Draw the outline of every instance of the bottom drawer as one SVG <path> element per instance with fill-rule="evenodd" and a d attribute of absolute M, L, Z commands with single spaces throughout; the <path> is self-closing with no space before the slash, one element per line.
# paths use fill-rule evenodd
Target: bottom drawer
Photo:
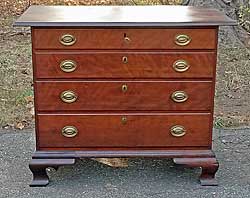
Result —
<path fill-rule="evenodd" d="M 169 113 L 152 113 L 148 114 L 136 113 L 131 113 L 127 114 L 39 114 L 38 119 L 37 134 L 40 148 L 65 148 L 104 147 L 161 147 L 192 146 L 209 146 L 211 142 L 210 137 L 211 137 L 210 124 L 211 115 L 208 113 L 198 113 L 194 114 L 182 113 L 177 114 Z"/>

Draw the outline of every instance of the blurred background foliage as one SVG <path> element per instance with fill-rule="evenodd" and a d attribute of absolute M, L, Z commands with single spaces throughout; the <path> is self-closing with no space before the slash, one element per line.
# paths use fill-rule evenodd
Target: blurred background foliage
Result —
<path fill-rule="evenodd" d="M 239 20 L 239 24 L 248 32 L 250 32 L 250 2 L 249 0 L 249 4 L 240 5 L 239 10 L 238 8 L 238 13 L 237 13 Z"/>
<path fill-rule="evenodd" d="M 250 50 L 250 0 L 0 0 L 0 91 L 0 127 L 6 128 L 13 127 L 20 129 L 34 125 L 34 112 L 33 89 L 31 51 L 30 32 L 30 28 L 21 27 L 13 27 L 13 23 L 17 17 L 21 14 L 31 5 L 162 5 L 187 5 L 212 8 L 217 8 L 232 18 L 237 20 L 239 25 L 231 27 L 220 27 L 219 36 L 219 42 L 217 76 L 217 80 L 215 102 L 215 121 L 214 125 L 217 127 L 230 127 L 234 126 L 250 125 L 250 107 L 249 103 L 250 93 L 249 89 L 250 85 Z"/>
<path fill-rule="evenodd" d="M 157 4 L 174 5 L 187 4 L 189 0 L 1 0 L 0 3 L 0 11 L 1 15 L 18 15 L 22 13 L 28 6 L 33 5 L 84 5 L 143 5 L 148 4 L 150 5 Z"/>
<path fill-rule="evenodd" d="M 187 5 L 191 1 L 196 1 L 194 0 L 0 0 L 0 16 L 3 17 L 12 15 L 13 16 L 19 15 L 25 11 L 30 5 Z M 250 32 L 250 0 L 213 0 L 218 2 L 218 4 L 224 3 L 233 7 L 235 12 L 235 14 L 238 20 L 240 25 L 246 30 Z"/>

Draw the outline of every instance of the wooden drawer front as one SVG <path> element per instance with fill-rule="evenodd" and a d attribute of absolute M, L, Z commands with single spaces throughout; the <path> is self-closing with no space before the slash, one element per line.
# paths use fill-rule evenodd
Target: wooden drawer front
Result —
<path fill-rule="evenodd" d="M 44 110 L 109 110 L 210 110 L 212 98 L 211 94 L 212 92 L 212 82 L 208 81 L 195 81 L 191 82 L 185 81 L 79 81 L 38 81 L 36 84 L 36 91 L 37 109 L 41 111 Z M 171 95 L 177 91 L 183 91 L 187 94 L 188 98 L 185 102 L 175 102 L 171 99 Z M 66 103 L 61 100 L 60 95 L 66 91 L 71 91 L 71 93 L 67 92 L 68 93 L 66 98 L 71 98 L 73 92 L 77 97 L 76 101 L 71 103 Z M 182 92 L 179 96 L 184 95 Z"/>
<path fill-rule="evenodd" d="M 213 77 L 213 73 L 215 65 L 216 56 L 214 52 L 177 52 L 173 53 L 169 52 L 56 52 L 48 53 L 39 52 L 35 53 L 36 73 L 37 78 L 200 78 L 204 77 L 206 78 Z"/>
<path fill-rule="evenodd" d="M 38 114 L 38 130 L 39 146 L 42 147 L 149 147 L 192 146 L 208 146 L 210 142 L 210 114 L 128 114 L 84 115 L 60 115 Z M 184 127 L 185 131 L 185 135 L 180 137 L 176 137 L 171 134 L 171 128 L 177 125 Z M 67 126 L 73 127 L 77 130 L 77 134 L 70 133 L 72 137 L 64 137 L 65 134 L 68 135 L 67 130 Z M 64 135 L 62 134 L 62 129 L 64 129 Z M 126 118 L 126 122 L 122 121 Z"/>
<path fill-rule="evenodd" d="M 35 28 L 33 30 L 34 48 L 37 49 L 216 49 L 217 30 L 215 28 L 199 29 L 76 29 L 49 29 Z M 72 45 L 65 45 L 60 42 L 61 38 L 65 35 L 69 35 L 73 36 L 73 40 Z M 176 37 L 180 35 L 185 35 L 178 39 L 185 42 L 185 36 L 189 36 L 189 43 L 185 46 L 176 44 Z M 66 37 L 69 42 L 71 37 Z"/>

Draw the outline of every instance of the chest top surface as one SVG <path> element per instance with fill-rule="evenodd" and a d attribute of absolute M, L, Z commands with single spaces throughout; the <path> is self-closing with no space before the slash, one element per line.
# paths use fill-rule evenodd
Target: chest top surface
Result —
<path fill-rule="evenodd" d="M 15 23 L 16 26 L 30 26 L 34 27 L 53 26 L 71 26 L 88 27 L 92 26 L 103 27 L 127 27 L 131 26 L 152 27 L 165 27 L 188 26 L 208 26 L 231 25 L 236 25 L 236 22 L 228 17 L 223 13 L 215 9 L 194 7 L 190 6 L 30 6 L 24 13 Z"/>

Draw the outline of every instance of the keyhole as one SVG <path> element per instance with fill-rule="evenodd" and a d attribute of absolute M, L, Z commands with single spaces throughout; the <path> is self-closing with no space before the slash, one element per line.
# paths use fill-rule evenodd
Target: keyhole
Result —
<path fill-rule="evenodd" d="M 126 63 L 124 64 L 128 63 L 128 57 L 124 56 L 122 58 L 123 63 Z"/>
<path fill-rule="evenodd" d="M 123 85 L 122 86 L 122 92 L 125 92 L 123 93 L 127 92 L 128 88 L 129 87 L 125 84 Z"/>
<path fill-rule="evenodd" d="M 122 116 L 121 120 L 122 124 L 126 125 L 125 124 L 127 123 L 127 119 L 126 116 Z"/>
<path fill-rule="evenodd" d="M 126 43 L 130 42 L 130 38 L 128 37 L 126 33 L 124 33 L 124 40 Z"/>

